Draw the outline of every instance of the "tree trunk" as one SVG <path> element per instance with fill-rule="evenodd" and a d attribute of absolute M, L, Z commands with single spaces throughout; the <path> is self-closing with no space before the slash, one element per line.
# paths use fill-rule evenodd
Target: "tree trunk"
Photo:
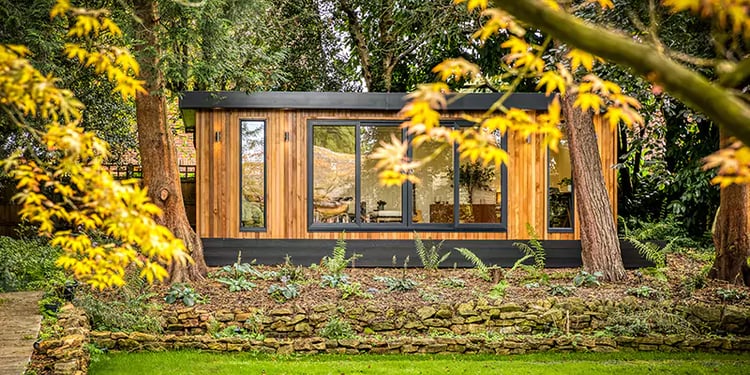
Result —
<path fill-rule="evenodd" d="M 750 286 L 750 270 L 748 266 L 748 257 L 750 257 L 750 221 L 748 213 L 750 206 L 750 186 L 733 184 L 720 189 L 720 206 L 715 225 L 713 239 L 716 251 L 716 257 L 708 276 L 712 278 L 727 281 L 734 284 Z M 721 142 L 721 147 L 726 146 L 729 142 L 722 131 Z"/>
<path fill-rule="evenodd" d="M 619 281 L 626 277 L 612 211 L 604 181 L 591 111 L 582 112 L 579 108 L 572 107 L 576 97 L 568 95 L 563 98 L 562 108 L 566 124 L 566 132 L 570 145 L 570 153 L 575 190 L 576 204 L 580 225 L 583 267 L 588 273 L 601 272 L 605 281 Z"/>
<path fill-rule="evenodd" d="M 134 5 L 135 13 L 140 22 L 135 27 L 139 44 L 135 47 L 136 57 L 141 68 L 140 78 L 145 81 L 146 93 L 138 93 L 136 100 L 136 112 L 140 153 L 143 169 L 143 183 L 148 189 L 149 198 L 164 212 L 155 220 L 173 232 L 175 236 L 183 240 L 188 251 L 195 263 L 184 266 L 175 263 L 169 266 L 171 282 L 178 282 L 202 280 L 207 271 L 201 242 L 189 224 L 185 210 L 179 176 L 177 157 L 172 132 L 166 120 L 166 100 L 163 93 L 165 84 L 163 74 L 160 68 L 160 53 L 158 35 L 158 15 L 157 4 L 152 0 L 135 0 Z"/>

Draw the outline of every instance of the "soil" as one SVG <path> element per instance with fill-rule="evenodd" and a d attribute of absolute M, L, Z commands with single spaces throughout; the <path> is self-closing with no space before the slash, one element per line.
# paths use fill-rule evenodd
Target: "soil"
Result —
<path fill-rule="evenodd" d="M 436 303 L 453 305 L 483 297 L 489 299 L 496 282 L 488 282 L 478 277 L 474 269 L 450 269 L 428 270 L 420 268 L 348 268 L 344 271 L 350 283 L 361 283 L 361 291 L 370 292 L 372 298 L 351 297 L 342 301 L 340 289 L 321 287 L 321 277 L 327 272 L 323 267 L 267 266 L 256 266 L 260 272 L 274 271 L 279 273 L 297 268 L 304 276 L 298 284 L 299 296 L 284 303 L 279 303 L 270 298 L 268 290 L 271 285 L 284 285 L 277 279 L 252 279 L 256 286 L 253 290 L 230 292 L 227 286 L 217 281 L 216 277 L 221 275 L 220 269 L 212 268 L 206 281 L 193 283 L 193 287 L 206 300 L 199 306 L 203 310 L 213 311 L 226 310 L 240 310 L 250 307 L 259 308 L 266 311 L 277 308 L 295 306 L 308 311 L 314 306 L 326 303 L 337 303 L 344 306 L 365 304 L 383 310 L 395 306 L 415 308 Z M 714 304 L 732 304 L 750 306 L 750 288 L 738 286 L 715 280 L 707 280 L 699 275 L 707 264 L 694 254 L 669 254 L 665 271 L 667 282 L 658 280 L 647 270 L 628 270 L 626 280 L 613 283 L 603 282 L 598 286 L 573 288 L 570 297 L 576 297 L 586 300 L 619 300 L 633 293 L 633 289 L 647 286 L 657 291 L 657 296 L 652 298 L 670 298 L 676 303 L 700 302 Z M 581 269 L 547 269 L 542 271 L 547 283 L 519 268 L 506 276 L 508 286 L 502 301 L 524 304 L 549 298 L 551 286 L 573 287 L 573 279 Z M 384 282 L 375 280 L 377 276 L 410 279 L 419 283 L 413 290 L 402 292 L 389 292 Z M 162 302 L 169 288 L 163 285 L 156 285 L 152 301 L 163 305 L 164 309 L 181 309 L 185 306 L 179 302 L 171 305 Z M 745 297 L 724 301 L 716 291 L 732 289 Z M 452 279 L 462 279 L 466 287 L 460 288 L 445 286 L 445 281 Z M 692 289 L 690 282 L 694 279 L 703 280 L 705 286 Z"/>

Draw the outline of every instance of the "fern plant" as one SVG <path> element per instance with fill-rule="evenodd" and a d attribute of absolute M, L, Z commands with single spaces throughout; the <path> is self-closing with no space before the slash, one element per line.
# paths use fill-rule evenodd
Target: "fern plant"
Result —
<path fill-rule="evenodd" d="M 622 238 L 631 243 L 646 260 L 653 263 L 657 269 L 666 268 L 666 252 L 667 246 L 662 248 L 657 243 L 642 240 L 630 235 L 626 235 Z M 669 242 L 672 243 L 675 239 Z"/>
<path fill-rule="evenodd" d="M 541 271 L 545 268 L 546 260 L 546 252 L 538 237 L 534 227 L 527 223 L 526 226 L 529 237 L 528 244 L 520 242 L 513 243 L 513 245 L 523 252 L 524 256 L 518 260 L 510 270 L 504 274 L 506 275 L 518 268 L 524 269 L 528 274 L 528 279 L 538 280 L 546 284 L 547 282 L 547 275 Z M 523 263 L 529 259 L 533 259 L 534 263 L 533 265 L 527 265 Z"/>
<path fill-rule="evenodd" d="M 444 240 L 436 244 L 432 244 L 428 249 L 424 243 L 416 232 L 414 232 L 415 238 L 415 245 L 416 251 L 425 269 L 430 270 L 437 270 L 440 264 L 444 262 L 451 255 L 451 251 L 441 255 L 440 250 L 444 242 Z"/>
<path fill-rule="evenodd" d="M 321 261 L 322 266 L 326 268 L 331 275 L 341 275 L 343 271 L 350 263 L 353 264 L 355 260 L 361 257 L 363 255 L 355 253 L 350 257 L 346 258 L 347 245 L 342 232 L 342 235 L 337 240 L 330 257 L 324 256 Z"/>
<path fill-rule="evenodd" d="M 490 270 L 482 260 L 475 254 L 470 250 L 466 248 L 455 248 L 455 250 L 465 257 L 465 259 L 471 263 L 474 267 L 477 274 L 480 278 L 486 281 L 491 281 Z"/>

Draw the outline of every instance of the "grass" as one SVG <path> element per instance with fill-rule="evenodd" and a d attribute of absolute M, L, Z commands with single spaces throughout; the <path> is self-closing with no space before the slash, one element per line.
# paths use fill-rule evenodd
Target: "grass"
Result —
<path fill-rule="evenodd" d="M 226 354 L 191 351 L 165 352 L 121 353 L 95 356 L 89 371 L 89 375 L 116 374 L 209 374 L 213 375 L 236 374 L 305 374 L 313 375 L 368 374 L 583 374 L 614 373 L 618 375 L 651 373 L 668 374 L 750 374 L 750 356 L 729 354 L 636 352 L 620 353 L 550 353 L 506 356 L 490 355 L 338 355 L 282 356 L 247 353 Z"/>

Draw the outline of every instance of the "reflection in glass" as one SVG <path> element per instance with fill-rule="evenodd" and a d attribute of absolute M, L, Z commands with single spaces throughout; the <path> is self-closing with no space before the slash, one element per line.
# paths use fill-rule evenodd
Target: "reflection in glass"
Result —
<path fill-rule="evenodd" d="M 241 167 L 242 173 L 241 180 L 241 227 L 248 228 L 260 228 L 265 227 L 265 123 L 261 121 L 241 121 Z"/>
<path fill-rule="evenodd" d="M 414 175 L 421 181 L 413 185 L 412 198 L 414 202 L 413 223 L 454 223 L 453 217 L 454 203 L 453 177 L 454 153 L 451 145 L 431 143 L 427 142 L 414 149 L 414 159 L 422 159 L 437 152 L 434 158 L 415 171 Z"/>
<path fill-rule="evenodd" d="M 378 178 L 378 171 L 374 169 L 377 161 L 369 157 L 382 142 L 390 143 L 392 136 L 401 141 L 401 129 L 397 126 L 385 126 L 361 125 L 360 129 L 361 171 L 361 194 L 360 211 L 361 221 L 365 223 L 403 223 L 402 212 L 402 189 L 399 185 L 386 187 L 381 184 Z"/>
<path fill-rule="evenodd" d="M 556 154 L 553 150 L 549 150 L 548 177 L 549 205 L 548 211 L 549 219 L 548 228 L 561 228 L 570 229 L 573 225 L 573 184 L 570 157 L 569 143 L 567 139 L 560 139 L 559 150 Z"/>
<path fill-rule="evenodd" d="M 474 163 L 469 160 L 463 160 L 460 165 L 459 176 L 459 223 L 501 223 L 501 199 L 502 195 L 501 186 L 501 167 L 493 164 L 484 167 L 480 161 Z M 501 149 L 502 145 L 501 133 L 495 132 L 495 146 Z"/>
<path fill-rule="evenodd" d="M 354 217 L 355 177 L 356 166 L 355 143 L 355 125 L 326 125 L 326 126 L 313 126 L 313 223 L 345 223 L 352 222 Z"/>

